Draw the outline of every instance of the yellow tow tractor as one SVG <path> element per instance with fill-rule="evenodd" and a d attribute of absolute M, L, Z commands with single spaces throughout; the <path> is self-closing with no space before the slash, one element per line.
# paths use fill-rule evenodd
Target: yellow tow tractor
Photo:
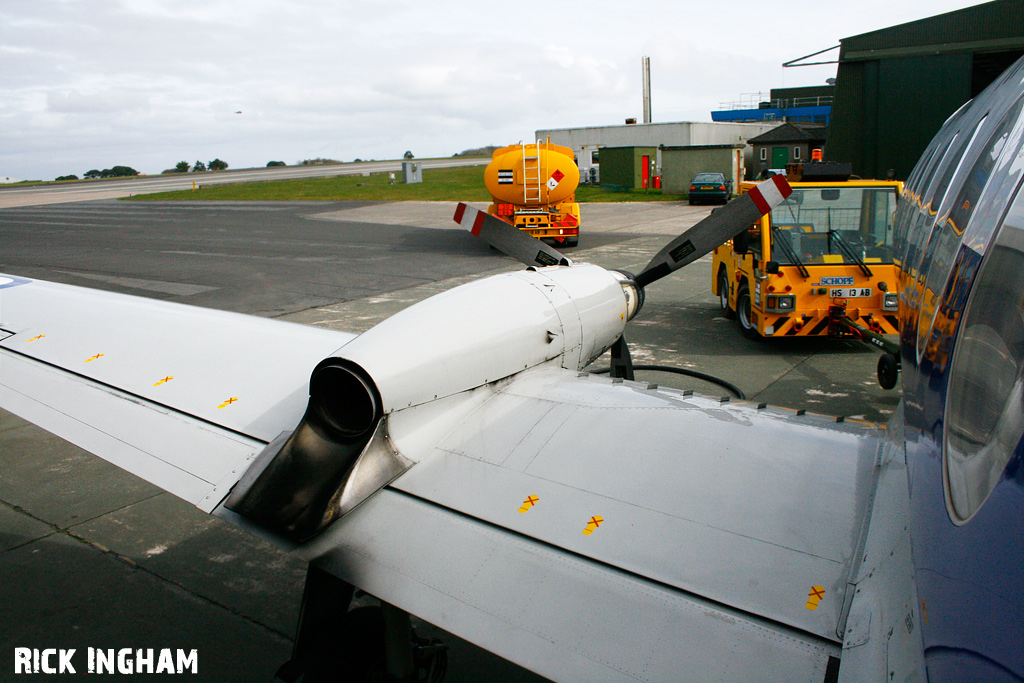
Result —
<path fill-rule="evenodd" d="M 895 385 L 899 366 L 898 346 L 884 336 L 898 334 L 898 274 L 893 255 L 893 218 L 903 185 L 900 181 L 850 179 L 850 164 L 818 161 L 786 168 L 793 194 L 750 228 L 714 250 L 711 287 L 726 317 L 736 317 L 740 331 L 749 338 L 825 336 L 857 338 L 881 348 L 884 353 L 879 365 L 879 383 L 887 389 Z M 739 191 L 748 191 L 755 183 L 743 182 Z"/>

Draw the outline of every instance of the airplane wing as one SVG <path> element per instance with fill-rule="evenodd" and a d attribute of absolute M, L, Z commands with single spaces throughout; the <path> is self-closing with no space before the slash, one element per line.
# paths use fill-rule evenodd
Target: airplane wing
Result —
<path fill-rule="evenodd" d="M 856 560 L 862 541 L 881 441 L 872 426 L 701 397 L 578 373 L 556 357 L 529 370 L 395 409 L 382 419 L 384 441 L 414 464 L 402 475 L 296 550 L 349 583 L 554 680 L 740 680 L 821 681 L 835 673 Z M 254 524 L 224 507 L 221 501 L 267 444 L 296 427 L 307 404 L 310 372 L 322 359 L 346 353 L 349 334 L 0 275 L 0 405 L 207 510 L 250 529 Z"/>
<path fill-rule="evenodd" d="M 703 397 L 559 369 L 524 374 L 500 390 L 465 399 L 456 425 L 440 439 L 424 446 L 417 437 L 436 415 L 422 406 L 390 415 L 391 440 L 420 462 L 301 551 L 360 588 L 554 680 L 740 680 L 823 681 L 838 661 L 855 562 L 867 520 L 880 439 L 875 426 Z"/>
<path fill-rule="evenodd" d="M 353 335 L 248 316 L 15 277 L 0 275 L 0 405 L 7 409 L 210 512 L 261 449 L 283 431 L 293 429 L 306 407 L 310 369 L 320 360 L 352 339 Z"/>

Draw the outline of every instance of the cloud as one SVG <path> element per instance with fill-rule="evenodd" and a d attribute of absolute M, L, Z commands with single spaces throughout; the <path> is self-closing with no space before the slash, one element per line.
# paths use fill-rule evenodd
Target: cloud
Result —
<path fill-rule="evenodd" d="M 793 0 L 783 11 L 755 0 L 734 0 L 727 13 L 718 5 L 655 1 L 636 13 L 611 0 L 519 0 L 513 7 L 467 0 L 316 1 L 305 0 L 6 0 L 0 4 L 0 174 L 44 178 L 118 163 L 155 173 L 181 160 L 223 158 L 236 168 L 277 159 L 295 161 L 312 156 L 396 158 L 409 148 L 419 156 L 447 156 L 467 148 L 530 139 L 536 129 L 614 124 L 641 115 L 640 57 L 651 55 L 654 120 L 709 120 L 711 110 L 746 93 L 825 80 L 811 71 L 780 68 L 782 62 L 836 43 L 837 38 L 962 6 L 957 0 L 909 0 L 896 8 L 880 0 L 850 6 L 842 0 Z"/>
<path fill-rule="evenodd" d="M 148 99 L 138 93 L 124 90 L 111 89 L 90 93 L 83 93 L 73 90 L 60 92 L 52 91 L 47 94 L 47 109 L 52 112 L 70 114 L 120 114 L 148 107 Z"/>

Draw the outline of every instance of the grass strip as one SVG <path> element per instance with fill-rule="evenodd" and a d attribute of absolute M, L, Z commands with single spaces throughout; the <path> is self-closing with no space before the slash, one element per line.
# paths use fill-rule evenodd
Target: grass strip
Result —
<path fill-rule="evenodd" d="M 347 176 L 203 186 L 201 177 L 196 178 L 199 189 L 136 195 L 126 200 L 135 201 L 382 201 L 465 201 L 476 202 L 491 201 L 491 194 L 485 189 L 483 167 L 424 169 L 423 182 L 408 184 L 401 182 L 401 173 L 396 173 L 396 181 L 392 184 L 388 173 L 383 173 L 366 176 Z M 580 186 L 576 193 L 577 202 L 681 201 L 681 196 L 663 195 L 660 190 L 609 191 L 595 186 Z"/>

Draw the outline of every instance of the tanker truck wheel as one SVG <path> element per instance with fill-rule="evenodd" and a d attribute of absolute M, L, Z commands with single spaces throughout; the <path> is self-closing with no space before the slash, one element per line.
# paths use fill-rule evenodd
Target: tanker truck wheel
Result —
<path fill-rule="evenodd" d="M 577 235 L 577 237 L 566 237 L 563 243 L 562 246 L 567 247 L 577 247 L 579 243 L 579 239 Z"/>

